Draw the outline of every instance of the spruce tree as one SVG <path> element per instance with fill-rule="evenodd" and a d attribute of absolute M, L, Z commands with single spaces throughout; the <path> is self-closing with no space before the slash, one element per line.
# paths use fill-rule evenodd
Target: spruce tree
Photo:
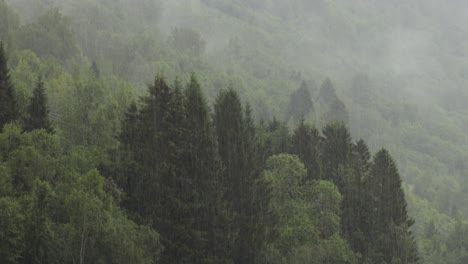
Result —
<path fill-rule="evenodd" d="M 373 211 L 372 220 L 370 226 L 372 230 L 372 240 L 373 250 L 387 263 L 417 263 L 418 259 L 416 245 L 410 228 L 415 222 L 408 217 L 407 206 L 402 186 L 402 182 L 396 166 L 392 158 L 386 149 L 382 149 L 374 155 L 371 177 L 371 188 L 370 192 L 372 196 L 373 206 Z"/>
<path fill-rule="evenodd" d="M 285 122 L 280 121 L 274 117 L 271 121 L 267 122 L 261 120 L 257 128 L 257 135 L 260 146 L 261 159 L 263 163 L 270 157 L 282 153 L 286 153 L 290 151 L 291 147 L 291 139 L 288 128 Z"/>
<path fill-rule="evenodd" d="M 367 251 L 369 238 L 370 234 L 369 229 L 370 224 L 369 220 L 372 212 L 371 202 L 371 197 L 368 191 L 368 183 L 371 164 L 370 157 L 370 153 L 366 144 L 363 140 L 360 140 L 352 145 L 351 155 L 345 181 L 345 187 L 343 191 L 342 214 L 342 226 L 343 234 L 355 252 L 360 253 L 364 260 L 367 256 Z"/>
<path fill-rule="evenodd" d="M 140 111 L 137 132 L 138 139 L 134 144 L 134 157 L 142 168 L 143 172 L 139 175 L 135 175 L 136 188 L 138 191 L 134 194 L 139 202 L 135 204 L 136 208 L 132 208 L 135 212 L 154 223 L 160 201 L 160 197 L 162 194 L 160 190 L 161 175 L 170 172 L 173 166 L 167 161 L 175 156 L 175 146 L 169 140 L 169 132 L 171 125 L 169 120 L 171 103 L 173 94 L 171 90 L 162 77 L 155 78 L 154 84 L 148 87 L 148 95 L 141 99 L 142 106 Z"/>
<path fill-rule="evenodd" d="M 112 175 L 114 181 L 123 189 L 126 194 L 126 198 L 124 202 L 125 206 L 132 211 L 137 211 L 138 205 L 139 204 L 138 199 L 139 187 L 138 182 L 142 175 L 140 163 L 135 158 L 135 154 L 137 154 L 140 146 L 139 141 L 140 141 L 139 134 L 140 125 L 139 120 L 139 114 L 137 106 L 135 102 L 132 102 L 125 113 L 119 138 L 120 146 L 116 154 L 111 156 L 117 159 L 110 166 L 106 166 L 103 170 L 107 170 L 108 173 Z"/>
<path fill-rule="evenodd" d="M 272 240 L 273 235 L 272 228 L 275 221 L 274 216 L 270 209 L 271 192 L 269 184 L 267 183 L 262 174 L 264 166 L 261 156 L 260 148 L 256 132 L 256 129 L 250 105 L 247 104 L 244 111 L 243 141 L 244 149 L 244 156 L 247 176 L 244 180 L 244 184 L 243 188 L 244 194 L 242 198 L 243 202 L 241 213 L 241 221 L 243 221 L 240 226 L 236 249 L 239 250 L 235 259 L 236 263 L 257 263 L 259 254 L 267 243 Z"/>
<path fill-rule="evenodd" d="M 190 224 L 193 220 L 190 201 L 195 195 L 191 180 L 186 169 L 183 165 L 187 160 L 187 152 L 186 154 L 188 132 L 186 126 L 185 99 L 180 86 L 176 85 L 175 89 L 171 89 L 166 83 L 164 79 L 160 78 L 156 83 L 154 96 L 157 104 L 156 122 L 152 120 L 156 135 L 156 141 L 152 148 L 156 155 L 155 165 L 158 176 L 157 185 L 158 194 L 157 209 L 154 213 L 155 227 L 160 232 L 162 241 L 165 249 L 161 257 L 161 263 L 191 263 L 195 254 L 192 244 L 194 233 L 190 228 Z M 154 192 L 154 189 L 147 191 Z"/>
<path fill-rule="evenodd" d="M 163 78 L 158 78 L 150 88 L 150 94 L 142 99 L 142 107 L 136 121 L 134 116 L 135 107 L 131 107 L 127 115 L 121 140 L 127 144 L 132 144 L 132 138 L 137 138 L 131 149 L 142 173 L 136 176 L 136 187 L 132 196 L 136 198 L 132 204 L 138 213 L 155 227 L 161 235 L 161 241 L 165 248 L 161 256 L 161 263 L 228 263 L 231 256 L 230 245 L 231 233 L 226 232 L 229 228 L 229 213 L 226 208 L 224 187 L 222 183 L 223 171 L 207 106 L 195 77 L 194 76 L 184 92 L 178 80 L 171 89 Z M 132 130 L 132 124 L 138 127 Z"/>
<path fill-rule="evenodd" d="M 9 70 L 7 64 L 7 59 L 6 57 L 4 43 L 0 41 L 0 131 L 3 130 L 4 125 L 11 122 L 15 120 L 19 117 L 17 110 L 15 93 L 13 85 L 10 78 Z"/>
<path fill-rule="evenodd" d="M 300 123 L 295 130 L 292 137 L 292 144 L 291 153 L 298 155 L 303 162 L 307 169 L 307 180 L 316 179 L 321 179 L 320 151 L 321 138 L 318 131 L 315 127 L 312 127 L 305 123 L 304 119 L 301 119 Z"/>
<path fill-rule="evenodd" d="M 228 188 L 226 198 L 231 205 L 235 214 L 234 227 L 239 233 L 234 245 L 233 254 L 234 262 L 247 264 L 255 262 L 268 238 L 268 225 L 266 221 L 269 215 L 267 206 L 269 199 L 268 186 L 262 180 L 260 162 L 255 129 L 249 107 L 244 110 L 237 94 L 232 88 L 220 93 L 216 100 L 215 107 L 215 127 L 218 140 L 220 156 L 225 166 L 225 175 Z"/>
<path fill-rule="evenodd" d="M 135 143 L 137 139 L 138 133 L 138 124 L 139 126 L 138 120 L 139 116 L 138 115 L 138 110 L 137 106 L 135 102 L 132 102 L 128 108 L 126 113 L 125 114 L 124 119 L 122 123 L 122 128 L 121 132 L 119 136 L 119 140 L 123 148 L 124 147 L 132 147 Z"/>
<path fill-rule="evenodd" d="M 193 234 L 188 223 L 193 220 L 190 210 L 190 205 L 187 201 L 193 196 L 193 191 L 185 169 L 182 165 L 185 160 L 186 138 L 187 133 L 185 123 L 184 97 L 180 89 L 171 89 L 166 82 L 163 77 L 158 77 L 150 87 L 148 96 L 142 98 L 142 106 L 139 114 L 138 127 L 136 131 L 137 139 L 133 151 L 134 159 L 138 164 L 139 174 L 135 175 L 132 197 L 133 197 L 132 210 L 143 218 L 143 221 L 149 223 L 157 229 L 160 234 L 162 243 L 165 249 L 161 257 L 161 263 L 188 263 L 193 255 L 191 244 Z"/>
<path fill-rule="evenodd" d="M 53 132 L 53 128 L 48 116 L 47 100 L 44 87 L 44 83 L 40 80 L 39 80 L 36 87 L 33 92 L 33 96 L 31 100 L 30 104 L 28 108 L 28 116 L 25 123 L 25 131 L 31 131 L 35 129 L 44 129 L 51 134 Z"/>
<path fill-rule="evenodd" d="M 344 170 L 347 166 L 350 158 L 351 148 L 351 137 L 346 126 L 342 123 L 334 123 L 326 126 L 323 130 L 324 140 L 323 138 L 322 157 L 322 171 L 324 179 L 332 181 L 338 188 L 342 192 L 345 185 L 344 178 Z"/>
<path fill-rule="evenodd" d="M 194 189 L 191 213 L 194 218 L 191 229 L 198 235 L 193 237 L 191 244 L 194 249 L 195 253 L 192 257 L 192 263 L 229 263 L 231 255 L 228 249 L 232 246 L 231 238 L 233 234 L 229 233 L 230 217 L 227 205 L 224 199 L 226 188 L 223 181 L 223 168 L 221 160 L 219 156 L 213 125 L 210 117 L 208 106 L 196 77 L 192 75 L 191 79 L 185 90 L 186 104 L 185 108 L 187 120 L 187 127 L 190 133 L 187 144 L 187 160 L 182 164 L 185 168 Z"/>
<path fill-rule="evenodd" d="M 161 204 L 158 210 L 156 230 L 165 230 L 160 232 L 163 243 L 167 249 L 162 254 L 161 263 L 196 263 L 196 259 L 201 256 L 198 248 L 194 245 L 200 243 L 204 233 L 196 223 L 199 218 L 196 208 L 198 204 L 194 201 L 198 195 L 196 183 L 190 170 L 187 165 L 190 157 L 190 145 L 189 144 L 191 136 L 187 122 L 186 99 L 183 93 L 182 88 L 177 80 L 172 90 L 172 98 L 168 105 L 168 128 L 165 142 L 172 151 L 168 156 L 164 156 L 167 160 L 160 177 Z"/>

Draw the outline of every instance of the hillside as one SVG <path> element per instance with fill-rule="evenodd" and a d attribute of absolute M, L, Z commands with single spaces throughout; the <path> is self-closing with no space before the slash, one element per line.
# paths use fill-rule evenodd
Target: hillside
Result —
<path fill-rule="evenodd" d="M 291 131 L 298 123 L 290 118 L 288 105 L 292 94 L 306 81 L 316 111 L 307 113 L 306 120 L 321 128 L 325 126 L 323 115 L 326 111 L 321 101 L 320 89 L 326 78 L 330 79 L 349 117 L 346 122 L 354 139 L 364 138 L 372 153 L 384 146 L 393 154 L 400 170 L 409 206 L 409 214 L 417 220 L 413 229 L 422 251 L 431 251 L 425 232 L 432 223 L 447 242 L 453 229 L 468 219 L 468 90 L 467 35 L 467 4 L 460 0 L 411 2 L 400 0 L 384 1 L 366 0 L 354 1 L 298 0 L 294 1 L 214 0 L 155 1 L 147 0 L 127 1 L 5 0 L 11 8 L 0 2 L 0 36 L 7 41 L 13 78 L 19 91 L 19 106 L 24 108 L 37 76 L 46 75 L 44 81 L 50 92 L 51 112 L 62 130 L 75 143 L 83 133 L 76 131 L 76 120 L 85 120 L 95 126 L 85 132 L 93 135 L 103 119 L 112 119 L 105 128 L 99 127 L 97 134 L 103 136 L 91 144 L 102 146 L 116 143 L 110 132 L 119 128 L 119 119 L 132 99 L 142 95 L 146 85 L 158 73 L 163 73 L 171 81 L 177 76 L 185 83 L 193 71 L 197 74 L 209 101 L 213 102 L 219 91 L 228 86 L 234 87 L 243 99 L 251 104 L 257 121 L 274 117 L 287 122 Z M 92 65 L 97 65 L 107 84 L 94 84 L 104 92 L 95 95 L 89 106 L 79 105 L 65 98 L 75 83 L 89 82 L 82 74 Z M 87 118 L 74 116 L 74 109 L 95 108 L 97 115 Z M 427 256 L 424 263 L 441 263 Z M 100 106 L 100 100 L 107 102 Z"/>

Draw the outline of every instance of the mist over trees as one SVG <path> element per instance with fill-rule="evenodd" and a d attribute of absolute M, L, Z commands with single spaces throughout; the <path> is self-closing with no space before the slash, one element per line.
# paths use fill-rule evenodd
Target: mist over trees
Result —
<path fill-rule="evenodd" d="M 465 11 L 468 7 L 463 1 L 360 1 L 284 1 L 140 0 L 134 1 L 0 0 L 0 234 L 0 263 L 328 263 L 465 263 L 467 259 L 467 207 L 468 111 L 466 81 Z"/>

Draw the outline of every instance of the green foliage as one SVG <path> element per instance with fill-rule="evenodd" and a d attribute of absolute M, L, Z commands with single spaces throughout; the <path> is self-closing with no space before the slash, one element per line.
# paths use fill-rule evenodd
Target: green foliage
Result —
<path fill-rule="evenodd" d="M 261 173 L 261 158 L 255 129 L 249 105 L 244 110 L 237 93 L 232 89 L 222 90 L 216 100 L 214 121 L 220 156 L 225 166 L 226 184 L 229 188 L 226 195 L 226 199 L 232 207 L 235 215 L 235 228 L 239 233 L 234 245 L 233 256 L 235 263 L 255 263 L 270 234 L 271 224 L 274 220 L 267 209 L 270 197 L 267 183 L 262 180 Z"/>
<path fill-rule="evenodd" d="M 373 207 L 369 204 L 373 199 L 370 193 L 370 184 L 371 156 L 368 148 L 364 140 L 360 140 L 352 145 L 351 160 L 345 171 L 345 187 L 342 192 L 343 196 L 343 201 L 342 208 L 343 212 L 342 217 L 342 225 L 343 235 L 350 243 L 354 251 L 364 255 L 368 255 L 368 240 L 370 236 L 370 224 L 372 220 L 372 215 Z"/>
<path fill-rule="evenodd" d="M 7 60 L 4 43 L 0 40 L 0 128 L 2 130 L 4 125 L 15 120 L 18 116 L 15 93 L 12 82 L 11 82 L 9 70 L 7 64 Z"/>
<path fill-rule="evenodd" d="M 44 129 L 49 132 L 53 131 L 52 125 L 50 121 L 48 116 L 49 112 L 48 111 L 47 100 L 44 87 L 44 84 L 40 79 L 33 93 L 33 97 L 29 106 L 28 112 L 29 116 L 25 123 L 25 130 L 30 131 L 34 129 Z"/>
<path fill-rule="evenodd" d="M 0 194 L 1 219 L 0 227 L 2 252 L 0 256 L 2 263 L 93 263 L 97 261 L 107 263 L 155 263 L 161 250 L 157 233 L 149 228 L 137 225 L 126 217 L 116 203 L 105 180 L 96 169 L 90 169 L 83 173 L 75 165 L 74 160 L 83 153 L 68 154 L 63 148 L 58 136 L 49 134 L 42 130 L 34 130 L 30 132 L 22 132 L 18 126 L 9 124 L 0 135 L 0 143 L 2 151 L 0 181 L 9 185 L 2 187 Z M 84 156 L 78 159 L 85 160 Z"/>
<path fill-rule="evenodd" d="M 62 106 L 63 112 L 59 114 L 58 124 L 63 130 L 64 136 L 74 144 L 89 146 L 96 146 L 102 149 L 111 148 L 117 145 L 117 132 L 120 126 L 118 117 L 124 112 L 125 108 L 133 98 L 128 86 L 124 83 L 112 80 L 97 79 L 92 73 L 84 73 L 77 78 L 67 97 L 68 101 Z"/>
<path fill-rule="evenodd" d="M 464 8 L 460 1 L 440 4 L 430 1 L 415 5 L 404 1 L 368 3 L 317 1 L 212 1 L 163 1 L 141 0 L 131 1 L 7 0 L 0 2 L 0 37 L 6 44 L 12 83 L 15 89 L 17 119 L 26 119 L 29 102 L 38 78 L 42 76 L 46 87 L 51 119 L 58 137 L 66 149 L 67 170 L 85 174 L 104 160 L 118 159 L 121 164 L 113 168 L 116 182 L 127 194 L 123 200 L 126 206 L 133 200 L 128 193 L 139 193 L 133 175 L 143 174 L 141 166 L 135 162 L 133 154 L 114 155 L 118 146 L 117 136 L 125 108 L 143 91 L 139 88 L 157 71 L 164 72 L 170 79 L 181 73 L 182 81 L 188 81 L 190 72 L 197 72 L 208 102 L 212 101 L 219 90 L 231 83 L 239 92 L 239 96 L 252 102 L 253 116 L 264 118 L 279 117 L 278 122 L 265 122 L 257 132 L 262 162 L 271 155 L 287 152 L 300 153 L 291 148 L 287 128 L 281 120 L 287 117 L 291 96 L 304 78 L 308 85 L 327 76 L 332 76 L 335 90 L 330 97 L 311 89 L 318 129 L 335 120 L 345 121 L 352 136 L 364 138 L 372 151 L 383 145 L 389 149 L 399 165 L 410 213 L 416 220 L 413 230 L 418 242 L 422 263 L 464 263 L 463 250 L 447 246 L 455 230 L 454 219 L 459 216 L 464 221 L 467 214 L 466 167 L 463 162 L 467 159 L 467 93 L 462 89 L 467 75 L 454 73 L 465 72 L 466 64 L 459 59 L 466 47 L 461 37 L 466 30 L 460 22 Z M 363 231 L 368 208 L 353 205 L 371 198 L 367 195 L 351 195 L 360 187 L 368 188 L 360 162 L 355 161 L 354 152 L 347 163 L 334 172 L 334 181 L 342 179 L 340 190 L 343 197 L 342 212 L 343 235 L 355 251 L 360 252 L 367 233 Z M 15 148 L 26 140 L 18 136 L 21 128 L 10 129 L 3 135 L 1 152 L 4 159 L 11 155 L 12 165 L 37 167 L 40 177 L 48 180 L 58 176 L 54 170 L 44 177 L 44 171 L 56 166 L 41 157 L 44 153 L 27 144 L 19 149 Z M 31 168 L 16 168 L 3 162 L 0 166 L 0 175 L 11 175 L 0 179 L 0 194 L 9 196 L 17 192 L 13 187 L 14 179 L 30 192 L 36 187 Z M 422 235 L 428 219 L 434 219 L 439 238 L 427 239 Z M 95 61 L 100 74 L 85 71 Z M 34 133 L 40 143 L 47 137 L 39 133 Z M 311 163 L 301 156 L 311 175 Z"/>
<path fill-rule="evenodd" d="M 20 17 L 15 13 L 13 9 L 8 6 L 4 1 L 0 1 L 0 41 L 2 41 L 8 44 L 8 46 L 12 46 L 13 42 L 13 35 L 20 25 Z"/>
<path fill-rule="evenodd" d="M 25 217 L 22 211 L 21 202 L 11 197 L 0 197 L 0 261 L 3 263 L 18 263 L 21 257 L 21 253 L 23 252 L 25 243 L 24 238 L 25 234 L 24 229 L 24 219 Z M 5 175 L 1 176 L 5 178 Z"/>
<path fill-rule="evenodd" d="M 196 260 L 202 263 L 228 263 L 230 256 L 228 235 L 225 227 L 229 226 L 226 205 L 223 201 L 224 191 L 222 183 L 222 169 L 207 106 L 194 75 L 183 93 L 178 81 L 172 89 L 161 76 L 149 88 L 149 95 L 142 98 L 142 105 L 139 112 L 135 104 L 131 104 L 126 114 L 121 135 L 120 159 L 115 161 L 120 170 L 110 170 L 114 177 L 128 194 L 127 208 L 141 217 L 144 222 L 149 222 L 161 232 L 161 239 L 165 249 L 161 257 L 161 263 L 191 263 Z"/>
<path fill-rule="evenodd" d="M 312 127 L 305 123 L 304 119 L 302 119 L 294 131 L 292 136 L 291 153 L 298 155 L 304 163 L 307 169 L 308 179 L 322 179 L 322 172 L 320 156 L 322 138 L 320 136 L 318 130 L 314 127 Z"/>
<path fill-rule="evenodd" d="M 332 183 L 325 181 L 315 181 L 304 183 L 307 174 L 304 166 L 297 156 L 286 154 L 280 154 L 270 157 L 267 161 L 264 176 L 271 185 L 272 193 L 271 207 L 277 219 L 276 230 L 278 237 L 268 245 L 264 253 L 266 263 L 325 263 L 330 260 L 334 263 L 356 263 L 354 254 L 347 243 L 339 236 L 340 226 L 340 208 L 341 196 L 336 188 Z"/>
<path fill-rule="evenodd" d="M 334 123 L 326 126 L 323 130 L 323 138 L 324 136 L 322 155 L 322 168 L 323 178 L 331 181 L 336 184 L 340 191 L 343 191 L 345 178 L 344 180 L 343 170 L 348 164 L 351 154 L 351 137 L 347 128 L 343 123 Z"/>
<path fill-rule="evenodd" d="M 70 22 L 60 13 L 58 9 L 53 9 L 48 11 L 38 18 L 38 21 L 21 27 L 18 31 L 17 36 L 19 48 L 24 49 L 29 49 L 33 51 L 42 58 L 52 57 L 61 61 L 64 62 L 75 57 L 78 53 L 78 49 L 75 42 L 75 37 L 70 27 Z"/>
<path fill-rule="evenodd" d="M 288 152 L 291 147 L 291 139 L 289 134 L 289 130 L 285 122 L 282 122 L 275 118 L 270 121 L 261 121 L 257 128 L 258 140 L 260 147 L 263 161 L 269 157 L 277 154 L 284 153 Z"/>
<path fill-rule="evenodd" d="M 409 228 L 413 225 L 414 221 L 408 217 L 407 210 L 407 206 L 403 190 L 401 184 L 401 179 L 393 160 L 384 148 L 374 155 L 371 177 L 369 181 L 370 187 L 370 192 L 373 202 L 373 207 L 371 227 L 372 247 L 382 254 L 376 259 L 380 259 L 388 263 L 400 262 L 407 263 L 417 263 L 418 259 L 418 255 L 415 241 Z"/>
<path fill-rule="evenodd" d="M 191 79 L 184 92 L 186 105 L 185 109 L 186 121 L 186 129 L 190 131 L 186 148 L 187 162 L 184 166 L 185 172 L 190 181 L 191 187 L 194 191 L 194 201 L 192 201 L 190 215 L 196 215 L 194 222 L 190 228 L 197 234 L 194 238 L 191 245 L 196 253 L 191 259 L 191 263 L 230 263 L 231 259 L 229 248 L 233 247 L 231 237 L 236 234 L 230 231 L 232 224 L 232 214 L 230 214 L 228 205 L 224 199 L 226 188 L 223 178 L 223 167 L 218 152 L 217 144 L 214 133 L 214 128 L 210 118 L 208 106 L 202 93 L 201 88 L 195 76 L 193 74 Z"/>

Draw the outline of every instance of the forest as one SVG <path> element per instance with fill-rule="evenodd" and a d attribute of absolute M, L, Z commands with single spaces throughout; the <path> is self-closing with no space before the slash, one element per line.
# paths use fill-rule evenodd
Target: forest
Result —
<path fill-rule="evenodd" d="M 468 47 L 461 36 L 468 33 L 461 25 L 468 6 L 461 1 L 407 3 L 402 0 L 379 2 L 367 0 L 356 3 L 345 1 L 161 0 L 85 0 L 0 0 L 0 263 L 348 263 L 435 263 L 460 264 L 468 262 L 468 118 L 468 91 L 465 87 Z"/>

